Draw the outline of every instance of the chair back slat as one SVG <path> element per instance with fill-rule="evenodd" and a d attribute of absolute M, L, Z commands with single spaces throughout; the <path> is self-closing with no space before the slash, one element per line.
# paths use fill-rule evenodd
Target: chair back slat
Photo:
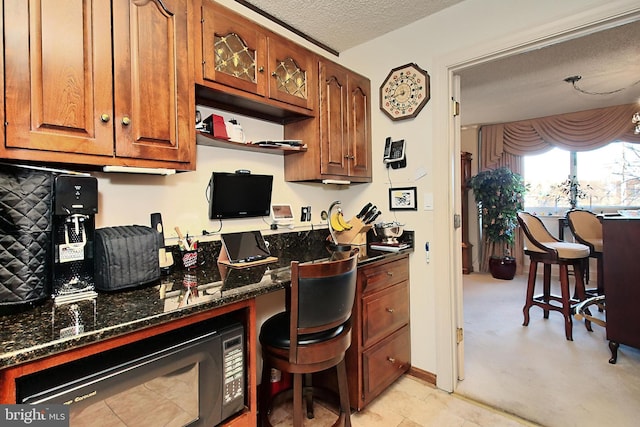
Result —
<path fill-rule="evenodd" d="M 582 210 L 575 210 L 567 213 L 567 218 L 571 230 L 574 235 L 579 240 L 588 242 L 593 239 L 602 239 L 602 224 L 595 214 L 591 212 Z"/>
<path fill-rule="evenodd" d="M 340 274 L 320 278 L 310 277 L 298 277 L 298 325 L 299 329 L 308 328 L 321 328 L 330 325 L 343 323 L 350 317 L 355 295 L 356 281 L 356 270 L 350 270 Z"/>
<path fill-rule="evenodd" d="M 553 252 L 544 246 L 545 243 L 549 243 L 558 242 L 558 239 L 553 236 L 547 229 L 539 218 L 527 212 L 521 211 L 516 215 L 525 235 L 525 250 L 540 252 Z"/>
<path fill-rule="evenodd" d="M 350 319 L 355 296 L 357 273 L 357 250 L 350 257 L 342 260 L 302 264 L 295 262 L 291 262 L 291 308 L 290 337 L 292 354 L 296 353 L 297 344 L 302 335 L 328 331 L 346 322 Z"/>

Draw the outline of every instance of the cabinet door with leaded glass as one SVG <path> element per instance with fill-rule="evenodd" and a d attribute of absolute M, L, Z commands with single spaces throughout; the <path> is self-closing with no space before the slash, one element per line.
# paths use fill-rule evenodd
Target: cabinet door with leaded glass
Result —
<path fill-rule="evenodd" d="M 268 94 L 269 98 L 308 109 L 313 110 L 316 104 L 317 92 L 317 58 L 313 53 L 284 38 L 270 34 L 268 38 Z"/>
<path fill-rule="evenodd" d="M 266 96 L 266 79 L 265 62 L 266 36 L 258 25 L 238 15 L 230 13 L 226 10 L 209 1 L 203 1 L 202 6 L 202 63 L 203 79 L 219 83 L 248 92 L 262 96 Z"/>

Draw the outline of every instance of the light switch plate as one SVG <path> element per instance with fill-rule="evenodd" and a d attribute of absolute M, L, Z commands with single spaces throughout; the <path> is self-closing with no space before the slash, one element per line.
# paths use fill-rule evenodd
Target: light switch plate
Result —
<path fill-rule="evenodd" d="M 424 201 L 424 210 L 433 210 L 433 193 L 424 193 L 423 199 Z"/>

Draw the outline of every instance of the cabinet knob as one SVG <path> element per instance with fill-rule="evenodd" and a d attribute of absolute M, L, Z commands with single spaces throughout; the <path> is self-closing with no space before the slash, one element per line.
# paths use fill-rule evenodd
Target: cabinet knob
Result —
<path fill-rule="evenodd" d="M 272 72 L 271 76 L 276 77 L 277 77 L 277 73 L 276 72 Z"/>
<path fill-rule="evenodd" d="M 105 123 L 109 122 L 110 118 L 110 116 L 108 114 L 104 113 L 100 116 L 101 121 Z"/>
<path fill-rule="evenodd" d="M 388 271 L 386 272 L 388 276 L 392 277 L 393 276 L 393 272 L 392 271 Z"/>
<path fill-rule="evenodd" d="M 351 155 L 352 156 L 348 155 L 345 155 L 344 158 L 350 160 L 356 159 L 355 158 L 355 157 Z"/>
<path fill-rule="evenodd" d="M 392 363 L 395 363 L 396 359 L 392 357 L 388 357 L 387 359 L 390 363 L 394 364 Z"/>
<path fill-rule="evenodd" d="M 131 122 L 130 118 L 126 116 L 125 115 L 122 119 L 122 123 L 124 126 L 128 126 Z"/>
<path fill-rule="evenodd" d="M 392 308 L 388 308 L 385 310 L 389 313 L 394 313 L 394 309 Z"/>
<path fill-rule="evenodd" d="M 262 73 L 264 72 L 264 68 L 265 67 L 261 66 L 258 68 L 258 72 Z"/>

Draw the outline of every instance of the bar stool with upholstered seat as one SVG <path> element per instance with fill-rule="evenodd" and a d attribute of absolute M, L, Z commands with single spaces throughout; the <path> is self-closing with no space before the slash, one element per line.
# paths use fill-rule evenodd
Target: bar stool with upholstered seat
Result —
<path fill-rule="evenodd" d="M 574 305 L 585 299 L 585 292 L 582 269 L 583 261 L 589 257 L 589 247 L 579 243 L 572 243 L 561 241 L 550 234 L 539 218 L 526 212 L 518 212 L 518 221 L 522 228 L 525 235 L 525 254 L 530 257 L 530 266 L 527 287 L 526 301 L 523 309 L 524 317 L 523 326 L 529 326 L 529 310 L 533 305 L 543 308 L 544 318 L 548 318 L 550 310 L 562 312 L 565 322 L 565 335 L 567 340 L 572 340 L 572 312 Z M 551 267 L 554 263 L 559 265 L 560 289 L 561 295 L 551 294 Z M 535 284 L 537 272 L 537 267 L 540 262 L 544 265 L 543 288 L 542 294 L 535 295 Z M 576 293 L 575 298 L 571 298 L 569 288 L 569 266 L 573 267 L 576 284 Z M 587 325 L 588 330 L 591 325 Z"/>
<path fill-rule="evenodd" d="M 335 425 L 344 418 L 344 426 L 350 426 L 350 408 L 346 370 L 344 355 L 351 343 L 351 314 L 355 297 L 357 266 L 357 250 L 350 257 L 342 260 L 301 264 L 295 260 L 291 264 L 291 284 L 289 301 L 286 310 L 267 319 L 261 327 L 259 339 L 262 347 L 263 365 L 260 405 L 260 416 L 263 426 L 269 426 L 269 416 L 271 401 L 269 386 L 271 367 L 293 374 L 293 426 L 302 426 L 303 400 L 303 376 L 336 367 L 340 406 L 340 414 Z M 307 398 L 307 404 L 312 405 L 311 398 Z M 312 409 L 308 409 L 307 413 L 312 415 Z"/>
<path fill-rule="evenodd" d="M 595 290 L 586 290 L 586 293 L 591 296 L 604 295 L 603 265 L 602 261 L 603 257 L 603 247 L 602 224 L 595 214 L 591 212 L 583 210 L 572 210 L 567 213 L 567 221 L 572 232 L 578 242 L 589 247 L 590 251 L 590 257 L 596 259 L 597 265 L 597 286 Z"/>

